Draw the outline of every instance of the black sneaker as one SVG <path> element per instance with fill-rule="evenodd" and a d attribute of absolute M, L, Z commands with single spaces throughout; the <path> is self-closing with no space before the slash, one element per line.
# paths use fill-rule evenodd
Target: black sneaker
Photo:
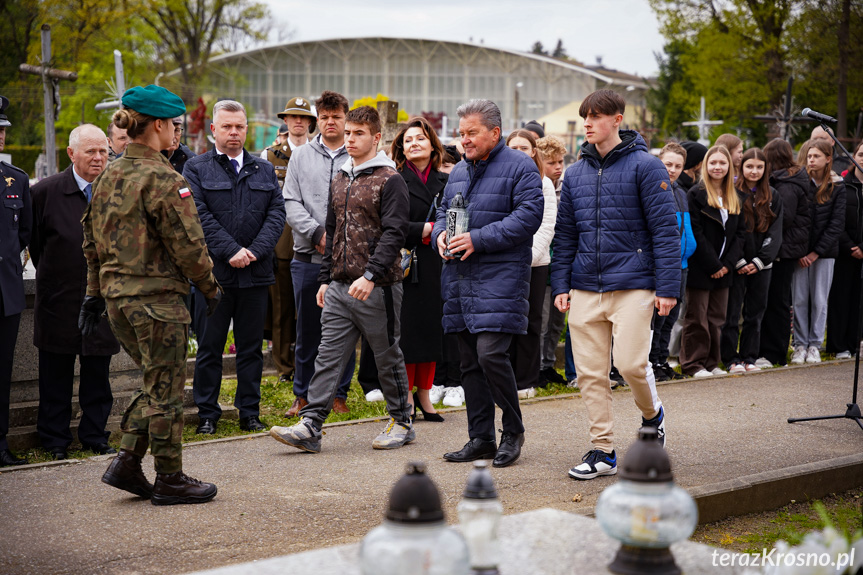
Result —
<path fill-rule="evenodd" d="M 652 367 L 652 371 L 656 382 L 661 382 L 668 381 L 670 378 L 664 368 L 662 364 L 654 364 Z"/>
<path fill-rule="evenodd" d="M 566 384 L 566 379 L 562 376 L 552 367 L 549 367 L 541 370 L 540 374 L 547 382 L 559 384 Z"/>
<path fill-rule="evenodd" d="M 664 408 L 662 405 L 658 415 L 652 419 L 648 420 L 642 417 L 642 426 L 651 427 L 656 428 L 658 433 L 658 439 L 664 449 L 666 443 L 666 439 L 664 415 Z"/>
<path fill-rule="evenodd" d="M 627 385 L 622 375 L 621 375 L 616 367 L 612 367 L 612 368 L 609 374 L 609 377 L 611 381 L 611 389 L 614 390 Z"/>
<path fill-rule="evenodd" d="M 666 362 L 660 366 L 668 378 L 668 380 L 678 380 L 685 379 L 685 376 L 680 373 L 676 371 Z"/>

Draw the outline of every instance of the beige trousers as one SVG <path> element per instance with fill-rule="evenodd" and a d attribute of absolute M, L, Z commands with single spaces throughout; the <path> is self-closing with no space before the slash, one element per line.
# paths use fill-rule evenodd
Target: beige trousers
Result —
<path fill-rule="evenodd" d="M 579 385 L 588 412 L 591 442 L 594 448 L 609 453 L 613 451 L 613 422 L 612 395 L 609 378 L 612 351 L 615 366 L 629 385 L 637 406 L 645 419 L 651 419 L 658 415 L 661 403 L 657 394 L 654 376 L 648 359 L 652 336 L 651 329 L 655 292 L 650 290 L 625 290 L 602 293 L 572 290 L 570 296 L 569 323 L 573 356 Z"/>

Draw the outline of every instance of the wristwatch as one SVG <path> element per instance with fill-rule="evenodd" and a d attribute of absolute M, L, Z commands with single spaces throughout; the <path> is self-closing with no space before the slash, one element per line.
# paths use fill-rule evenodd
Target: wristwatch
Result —
<path fill-rule="evenodd" d="M 374 276 L 371 271 L 365 271 L 364 275 L 363 273 L 363 278 L 369 281 L 374 282 Z"/>

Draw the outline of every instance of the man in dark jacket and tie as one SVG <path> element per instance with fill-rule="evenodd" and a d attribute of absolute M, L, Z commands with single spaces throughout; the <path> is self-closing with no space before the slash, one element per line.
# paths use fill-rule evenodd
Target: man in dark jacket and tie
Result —
<path fill-rule="evenodd" d="M 101 320 L 94 334 L 83 336 L 78 326 L 78 316 L 86 291 L 87 266 L 82 247 L 84 239 L 81 218 L 92 195 L 92 183 L 108 164 L 108 140 L 102 130 L 92 124 L 84 124 L 71 131 L 67 151 L 72 163 L 65 171 L 41 180 L 32 189 L 34 224 L 30 252 L 36 271 L 36 292 L 34 310 L 34 344 L 39 350 L 39 405 L 37 429 L 42 445 L 58 460 L 65 459 L 72 437 L 70 429 L 76 356 L 80 365 L 80 382 L 78 395 L 82 414 L 77 434 L 83 448 L 102 454 L 117 452 L 107 444 L 106 424 L 113 404 L 109 375 L 111 356 L 119 352 L 120 347 L 105 319 Z"/>
<path fill-rule="evenodd" d="M 215 148 L 187 161 L 183 174 L 193 191 L 207 245 L 214 264 L 214 274 L 224 291 L 221 303 L 201 331 L 194 378 L 194 396 L 199 412 L 198 433 L 214 434 L 222 412 L 218 402 L 222 372 L 222 355 L 231 321 L 237 350 L 236 360 L 238 385 L 234 404 L 239 410 L 240 428 L 249 431 L 262 431 L 266 428 L 259 418 L 260 384 L 263 367 L 262 342 L 267 303 L 268 286 L 274 283 L 273 252 L 285 223 L 284 203 L 273 166 L 267 161 L 248 153 L 244 148 L 248 125 L 244 107 L 237 101 L 223 100 L 214 104 L 211 127 L 215 140 Z"/>
<path fill-rule="evenodd" d="M 508 352 L 513 334 L 526 334 L 532 239 L 541 222 L 544 204 L 541 179 L 535 163 L 527 154 L 507 148 L 501 138 L 501 116 L 499 108 L 492 101 L 477 99 L 460 106 L 457 110 L 465 160 L 457 165 L 450 175 L 432 234 L 432 241 L 446 261 L 442 272 L 443 320 L 444 332 L 458 334 L 462 379 L 467 409 L 470 441 L 459 451 L 444 454 L 446 460 L 460 462 L 491 458 L 495 467 L 509 466 L 518 459 L 524 439 L 524 428 L 518 401 L 516 382 Z M 467 204 L 468 232 L 449 238 L 446 233 L 446 211 L 456 194 L 461 194 Z M 495 403 L 503 410 L 501 444 L 496 446 L 494 426 Z M 447 248 L 459 257 L 444 256 Z"/>

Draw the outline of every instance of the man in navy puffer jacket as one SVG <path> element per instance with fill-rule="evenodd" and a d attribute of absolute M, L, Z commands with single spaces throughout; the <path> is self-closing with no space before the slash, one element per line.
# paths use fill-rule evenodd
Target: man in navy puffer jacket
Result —
<path fill-rule="evenodd" d="M 565 172 L 556 226 L 551 283 L 556 305 L 562 312 L 568 309 L 574 361 L 589 418 L 592 449 L 568 474 L 576 480 L 617 473 L 613 439 L 612 399 L 608 376 L 611 366 L 612 339 L 615 365 L 631 387 L 637 407 L 641 410 L 643 425 L 657 428 L 664 446 L 664 414 L 648 359 L 651 342 L 651 322 L 654 306 L 662 317 L 671 311 L 680 292 L 681 246 L 668 172 L 660 160 L 650 155 L 639 133 L 619 129 L 625 107 L 623 97 L 610 90 L 600 90 L 586 97 L 580 109 L 588 144 L 582 148 L 582 159 Z"/>
<path fill-rule="evenodd" d="M 443 325 L 445 333 L 457 333 L 463 385 L 468 415 L 470 441 L 460 451 L 444 454 L 446 460 L 459 462 L 493 458 L 495 468 L 510 465 L 518 459 L 525 438 L 514 373 L 508 355 L 512 334 L 526 334 L 532 239 L 540 224 L 544 205 L 540 176 L 535 163 L 524 153 L 507 148 L 501 138 L 501 117 L 499 108 L 489 100 L 472 100 L 458 108 L 459 127 L 466 158 L 456 166 L 450 175 L 432 234 L 432 241 L 443 256 L 448 244 L 451 253 L 462 254 L 458 259 L 448 257 L 442 271 Z M 446 211 L 455 194 L 460 192 L 467 204 L 469 232 L 447 238 L 445 231 Z M 494 432 L 495 403 L 501 408 L 503 431 L 498 449 Z"/>
<path fill-rule="evenodd" d="M 247 128 L 246 111 L 239 102 L 224 100 L 214 104 L 212 129 L 216 148 L 187 161 L 183 174 L 193 192 L 208 249 L 213 260 L 213 271 L 224 291 L 222 301 L 212 316 L 206 319 L 199 341 L 193 389 L 200 420 L 197 433 L 213 434 L 222 412 L 218 402 L 222 373 L 222 355 L 232 319 L 237 353 L 237 391 L 234 403 L 239 410 L 241 430 L 262 431 L 265 427 L 259 418 L 260 384 L 263 367 L 262 345 L 268 289 L 275 281 L 273 266 L 274 248 L 285 225 L 284 202 L 272 164 L 244 150 Z"/>

